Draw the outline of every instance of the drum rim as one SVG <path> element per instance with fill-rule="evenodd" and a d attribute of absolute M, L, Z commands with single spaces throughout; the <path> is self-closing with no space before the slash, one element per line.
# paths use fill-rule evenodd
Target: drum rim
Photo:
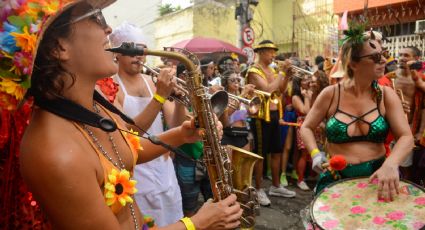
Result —
<path fill-rule="evenodd" d="M 310 216 L 312 220 L 314 225 L 315 225 L 322 230 L 326 230 L 320 226 L 316 220 L 313 214 L 313 207 L 316 200 L 324 191 L 325 193 L 325 189 L 322 189 L 314 198 L 312 201 L 309 210 L 310 208 Z M 358 177 L 355 177 L 340 179 L 332 183 L 325 187 L 325 188 L 329 188 L 345 181 L 360 179 L 365 179 L 370 177 L 368 176 L 362 176 Z M 422 187 L 415 183 L 404 179 L 400 179 L 400 181 L 402 181 L 412 185 L 419 189 L 425 193 L 425 188 Z"/>

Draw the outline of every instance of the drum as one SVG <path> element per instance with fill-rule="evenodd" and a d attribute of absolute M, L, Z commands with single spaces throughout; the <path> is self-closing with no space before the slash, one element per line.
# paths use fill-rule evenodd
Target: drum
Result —
<path fill-rule="evenodd" d="M 385 202 L 377 199 L 377 180 L 368 183 L 369 178 L 352 178 L 341 180 L 332 184 L 319 193 L 313 201 L 310 207 L 311 220 L 315 229 L 395 229 L 420 229 L 425 226 L 425 193 L 424 189 L 412 183 L 405 181 L 400 181 L 400 194 L 391 202 Z"/>

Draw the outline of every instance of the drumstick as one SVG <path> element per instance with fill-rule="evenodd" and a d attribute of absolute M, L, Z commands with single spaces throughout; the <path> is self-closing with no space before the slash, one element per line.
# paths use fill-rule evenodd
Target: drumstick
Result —
<path fill-rule="evenodd" d="M 302 125 L 299 123 L 292 122 L 288 122 L 281 120 L 279 121 L 279 125 L 284 126 L 293 126 L 298 127 Z"/>

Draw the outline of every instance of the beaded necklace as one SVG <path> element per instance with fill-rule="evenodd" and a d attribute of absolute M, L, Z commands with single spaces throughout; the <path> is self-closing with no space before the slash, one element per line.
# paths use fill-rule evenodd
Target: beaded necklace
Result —
<path fill-rule="evenodd" d="M 94 134 L 88 127 L 86 124 L 82 125 L 84 129 L 92 139 L 95 144 L 101 153 L 116 167 L 121 170 L 125 169 L 125 165 L 117 149 L 117 146 L 111 134 L 112 133 L 108 133 L 108 138 L 112 145 L 112 148 L 114 152 L 118 159 L 118 162 L 113 160 L 112 158 L 100 143 L 98 139 Z M 139 226 L 135 212 L 135 209 L 132 202 L 129 205 L 131 214 L 135 227 L 136 230 L 139 230 Z M 100 114 L 100 111 L 95 102 L 94 101 L 93 106 L 93 107 L 96 113 Z"/>

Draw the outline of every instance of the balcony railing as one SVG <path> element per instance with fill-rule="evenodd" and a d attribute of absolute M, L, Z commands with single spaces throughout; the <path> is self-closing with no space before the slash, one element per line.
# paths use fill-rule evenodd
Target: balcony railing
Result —
<path fill-rule="evenodd" d="M 390 42 L 384 41 L 384 47 L 387 47 L 390 53 L 393 57 L 398 57 L 399 51 L 401 49 L 405 47 L 412 46 L 417 47 L 421 52 L 422 57 L 424 57 L 425 47 L 425 36 L 424 36 L 414 34 L 410 35 L 396 36 L 391 37 L 387 37 L 388 41 Z"/>

